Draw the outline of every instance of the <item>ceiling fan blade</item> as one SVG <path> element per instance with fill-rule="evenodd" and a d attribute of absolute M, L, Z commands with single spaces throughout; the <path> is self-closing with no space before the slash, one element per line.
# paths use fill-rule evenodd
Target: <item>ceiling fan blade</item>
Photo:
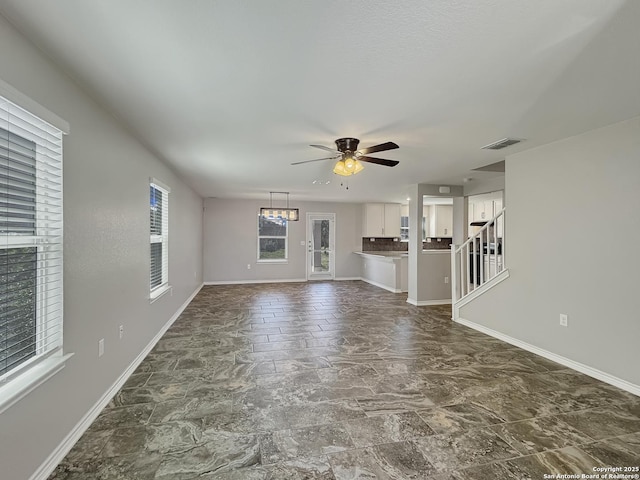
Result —
<path fill-rule="evenodd" d="M 340 157 L 342 155 L 340 154 L 334 156 L 318 159 L 309 160 L 296 162 L 291 163 L 291 165 L 295 165 L 309 163 L 318 161 L 329 160 L 335 159 Z"/>
<path fill-rule="evenodd" d="M 313 147 L 336 153 L 336 152 L 340 153 L 334 148 L 332 148 L 321 145 L 316 145 L 314 144 L 309 146 Z"/>
<path fill-rule="evenodd" d="M 395 166 L 399 164 L 399 161 L 394 160 L 382 159 L 373 157 L 365 156 L 359 156 L 361 157 L 357 157 L 357 160 L 386 166 L 391 167 Z"/>
<path fill-rule="evenodd" d="M 399 148 L 399 146 L 393 142 L 387 142 L 373 146 L 357 150 L 362 155 L 384 151 L 395 149 Z"/>

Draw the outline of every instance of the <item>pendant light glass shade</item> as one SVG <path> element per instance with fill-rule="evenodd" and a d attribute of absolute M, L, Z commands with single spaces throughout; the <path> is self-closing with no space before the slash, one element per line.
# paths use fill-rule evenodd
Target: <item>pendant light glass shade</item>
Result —
<path fill-rule="evenodd" d="M 353 158 L 348 158 L 344 160 L 339 160 L 334 167 L 333 172 L 336 174 L 343 176 L 349 176 L 358 173 L 364 169 L 364 167 L 361 162 Z"/>

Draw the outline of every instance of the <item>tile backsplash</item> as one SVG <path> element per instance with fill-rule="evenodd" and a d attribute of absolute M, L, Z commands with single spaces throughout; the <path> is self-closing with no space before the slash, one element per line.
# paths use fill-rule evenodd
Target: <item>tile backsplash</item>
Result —
<path fill-rule="evenodd" d="M 448 250 L 451 248 L 452 238 L 450 237 L 432 237 L 430 242 L 423 242 L 423 250 L 447 249 Z M 438 242 L 438 238 L 441 240 Z"/>
<path fill-rule="evenodd" d="M 372 242 L 370 236 L 366 238 L 362 238 L 362 251 L 408 251 L 408 242 L 403 242 L 398 239 L 390 238 L 376 238 Z M 423 242 L 423 250 L 446 249 L 450 249 L 452 238 L 442 237 L 439 242 L 438 239 L 434 237 L 430 242 Z"/>
<path fill-rule="evenodd" d="M 362 251 L 408 251 L 408 242 L 402 242 L 397 238 L 375 238 L 374 241 L 369 237 L 365 238 L 362 238 Z"/>

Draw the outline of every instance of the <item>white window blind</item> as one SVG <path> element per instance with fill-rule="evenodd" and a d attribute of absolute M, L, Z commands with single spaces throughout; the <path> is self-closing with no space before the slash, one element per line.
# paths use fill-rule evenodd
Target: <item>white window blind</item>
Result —
<path fill-rule="evenodd" d="M 62 349 L 63 287 L 62 132 L 0 96 L 0 387 Z"/>
<path fill-rule="evenodd" d="M 150 285 L 151 299 L 155 298 L 163 293 L 168 289 L 168 239 L 169 237 L 168 226 L 169 195 L 170 189 L 153 178 L 150 183 Z"/>

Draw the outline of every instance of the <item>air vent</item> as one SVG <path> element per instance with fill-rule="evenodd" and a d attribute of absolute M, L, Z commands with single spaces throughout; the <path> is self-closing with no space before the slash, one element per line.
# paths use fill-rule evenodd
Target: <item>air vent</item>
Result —
<path fill-rule="evenodd" d="M 524 139 L 508 138 L 503 139 L 495 142 L 485 146 L 481 149 L 499 150 L 521 142 Z"/>

